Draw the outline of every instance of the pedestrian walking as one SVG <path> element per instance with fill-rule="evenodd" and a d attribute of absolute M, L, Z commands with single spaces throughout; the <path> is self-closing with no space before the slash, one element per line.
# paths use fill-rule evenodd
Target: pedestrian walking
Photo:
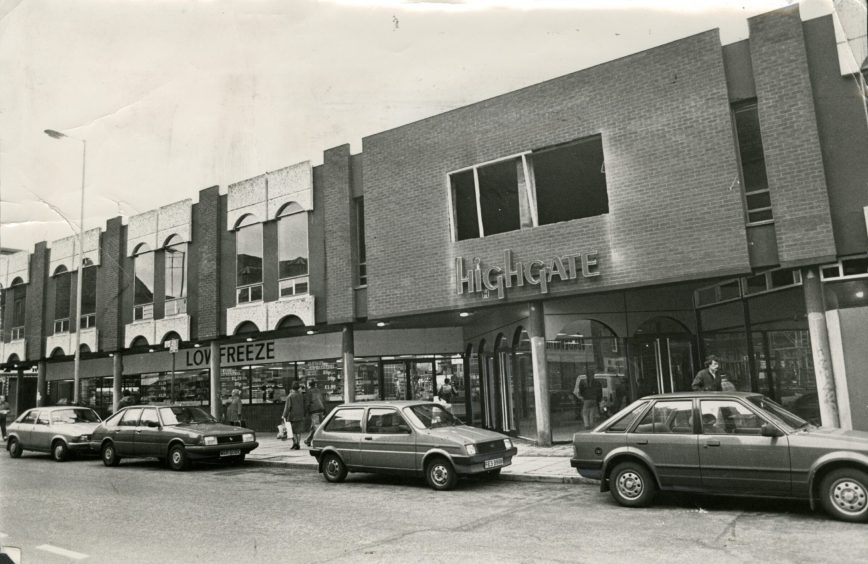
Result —
<path fill-rule="evenodd" d="M 579 384 L 579 393 L 583 401 L 582 410 L 582 418 L 585 430 L 590 430 L 596 423 L 598 416 L 598 407 L 602 400 L 602 386 L 595 378 L 588 376 L 586 380 L 581 380 Z"/>
<path fill-rule="evenodd" d="M 721 382 L 718 373 L 720 366 L 718 359 L 715 355 L 709 355 L 704 362 L 705 367 L 696 374 L 692 382 L 691 387 L 694 391 L 722 391 Z"/>
<path fill-rule="evenodd" d="M 230 425 L 241 426 L 245 426 L 242 414 L 241 389 L 232 389 L 231 397 L 226 409 L 226 422 Z"/>
<path fill-rule="evenodd" d="M 300 391 L 300 386 L 298 381 L 293 381 L 290 393 L 287 397 L 282 417 L 291 426 L 291 430 L 293 441 L 292 450 L 300 450 L 300 439 L 301 429 L 304 421 L 305 413 L 304 398 Z"/>
<path fill-rule="evenodd" d="M 2 439 L 5 440 L 6 438 L 6 429 L 7 417 L 10 411 L 10 406 L 7 401 L 5 396 L 0 396 L 0 431 L 2 431 Z"/>
<path fill-rule="evenodd" d="M 310 430 L 308 435 L 304 442 L 307 446 L 310 446 L 314 434 L 321 422 L 325 411 L 325 399 L 322 391 L 315 380 L 309 380 L 308 391 L 305 396 L 306 402 L 306 411 L 310 418 Z"/>

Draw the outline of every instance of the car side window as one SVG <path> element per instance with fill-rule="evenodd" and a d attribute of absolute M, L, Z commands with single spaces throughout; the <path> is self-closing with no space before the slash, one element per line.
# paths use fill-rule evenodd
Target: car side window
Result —
<path fill-rule="evenodd" d="M 396 410 L 385 408 L 370 408 L 368 414 L 366 425 L 366 432 L 372 434 L 410 434 L 410 428 Z"/>
<path fill-rule="evenodd" d="M 660 433 L 693 434 L 692 400 L 667 400 L 665 401 L 657 401 L 653 407 L 643 418 L 635 429 L 634 433 Z"/>
<path fill-rule="evenodd" d="M 362 433 L 362 428 L 361 423 L 364 410 L 361 408 L 350 408 L 348 409 L 339 409 L 326 426 L 326 431 L 333 432 L 345 432 Z"/>
<path fill-rule="evenodd" d="M 159 421 L 157 416 L 157 412 L 155 408 L 145 408 L 142 413 L 140 423 L 141 426 L 155 427 L 159 427 Z"/>
<path fill-rule="evenodd" d="M 48 412 L 44 411 L 43 411 L 38 414 L 38 417 L 36 423 L 39 425 L 49 425 L 50 421 L 49 418 L 50 416 Z"/>
<path fill-rule="evenodd" d="M 142 412 L 142 408 L 135 408 L 133 409 L 128 409 L 125 411 L 119 424 L 119 426 L 137 426 L 139 418 Z"/>
<path fill-rule="evenodd" d="M 637 406 L 628 413 L 620 418 L 606 429 L 606 432 L 618 432 L 622 433 L 626 431 L 640 415 L 647 405 L 647 402 L 643 402 Z"/>
<path fill-rule="evenodd" d="M 21 423 L 34 424 L 36 421 L 38 412 L 36 411 L 30 411 L 22 418 Z"/>
<path fill-rule="evenodd" d="M 118 425 L 122 416 L 122 412 L 116 412 L 104 421 L 104 425 L 113 427 Z"/>
<path fill-rule="evenodd" d="M 765 421 L 739 402 L 731 400 L 702 400 L 700 403 L 704 434 L 726 434 L 749 435 L 761 435 L 761 429 Z"/>

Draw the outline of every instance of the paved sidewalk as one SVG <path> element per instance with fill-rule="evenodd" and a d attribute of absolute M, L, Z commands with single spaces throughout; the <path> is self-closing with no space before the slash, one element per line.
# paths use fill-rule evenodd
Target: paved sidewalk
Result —
<path fill-rule="evenodd" d="M 596 481 L 583 478 L 570 466 L 571 445 L 556 445 L 552 447 L 539 447 L 527 441 L 514 439 L 518 452 L 510 466 L 502 468 L 501 480 L 559 483 L 583 483 L 596 484 Z M 254 464 L 272 464 L 290 468 L 317 471 L 316 459 L 310 455 L 308 447 L 302 444 L 300 450 L 291 450 L 291 440 L 285 441 L 258 433 L 259 447 L 247 455 L 247 462 Z"/>

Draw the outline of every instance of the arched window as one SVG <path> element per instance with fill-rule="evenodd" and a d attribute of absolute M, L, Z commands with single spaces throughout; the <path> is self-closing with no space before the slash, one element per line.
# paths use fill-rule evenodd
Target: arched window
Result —
<path fill-rule="evenodd" d="M 11 293 L 12 313 L 11 340 L 19 340 L 24 338 L 27 287 L 19 276 L 12 280 L 10 288 L 6 291 Z"/>
<path fill-rule="evenodd" d="M 182 314 L 186 313 L 187 257 L 187 251 L 188 245 L 177 236 L 173 236 L 167 243 L 164 249 L 165 267 L 165 315 L 169 316 Z"/>
<path fill-rule="evenodd" d="M 84 269 L 82 272 L 82 297 L 80 319 L 80 325 L 82 329 L 95 327 L 96 296 L 96 290 L 97 270 L 91 259 L 83 259 Z"/>
<path fill-rule="evenodd" d="M 236 271 L 237 303 L 243 303 L 262 300 L 263 238 L 262 224 L 258 222 L 254 216 L 247 214 L 236 225 Z"/>
<path fill-rule="evenodd" d="M 278 268 L 280 293 L 281 297 L 307 293 L 309 284 L 308 269 L 308 215 L 298 204 L 292 203 L 284 207 L 278 215 Z"/>
<path fill-rule="evenodd" d="M 70 305 L 71 277 L 69 271 L 63 266 L 59 266 L 55 271 L 53 275 L 55 290 L 54 329 L 53 334 L 70 332 Z"/>
<path fill-rule="evenodd" d="M 136 249 L 134 255 L 135 289 L 134 287 L 134 320 L 145 320 L 153 318 L 154 274 L 154 254 L 146 244 L 141 244 Z"/>

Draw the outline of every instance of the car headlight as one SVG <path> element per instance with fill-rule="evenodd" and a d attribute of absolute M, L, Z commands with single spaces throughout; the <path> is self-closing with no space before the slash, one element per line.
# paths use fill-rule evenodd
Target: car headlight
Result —
<path fill-rule="evenodd" d="M 255 434 L 251 433 L 243 433 L 242 438 L 243 442 L 254 442 L 255 440 Z"/>
<path fill-rule="evenodd" d="M 477 454 L 477 450 L 476 446 L 472 444 L 469 444 L 464 446 L 468 455 L 472 456 Z"/>
<path fill-rule="evenodd" d="M 82 442 L 86 442 L 90 440 L 90 435 L 88 434 L 82 434 L 81 436 L 80 434 L 79 441 Z"/>
<path fill-rule="evenodd" d="M 213 436 L 207 436 L 205 437 L 204 438 L 204 445 L 209 446 L 217 445 L 217 437 Z"/>
<path fill-rule="evenodd" d="M 512 448 L 513 444 L 512 445 L 511 439 L 507 438 L 506 437 L 503 441 L 504 446 L 507 450 L 508 449 Z"/>

